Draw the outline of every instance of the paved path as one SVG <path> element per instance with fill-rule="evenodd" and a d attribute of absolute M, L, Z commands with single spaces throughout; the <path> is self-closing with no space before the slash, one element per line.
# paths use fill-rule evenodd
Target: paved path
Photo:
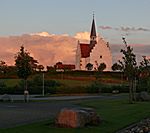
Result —
<path fill-rule="evenodd" d="M 36 103 L 32 102 L 33 103 L 0 103 L 0 128 L 7 128 L 28 123 L 37 122 L 37 121 L 49 119 L 54 117 L 61 108 L 68 107 L 74 107 L 76 106 L 68 102 L 49 102 L 51 103 L 45 102 L 40 102 Z"/>
<path fill-rule="evenodd" d="M 66 107 L 77 107 L 77 105 L 73 105 L 70 101 L 70 100 L 87 99 L 118 99 L 123 98 L 125 97 L 121 95 L 103 96 L 65 96 L 53 97 L 35 98 L 35 95 L 31 95 L 30 98 L 30 100 L 48 100 L 52 102 L 43 102 L 45 101 L 39 102 L 20 103 L 12 102 L 13 103 L 0 102 L 0 128 L 7 128 L 28 123 L 36 122 L 42 120 L 51 119 L 49 118 L 54 118 L 60 109 Z M 14 100 L 23 100 L 23 95 L 11 95 L 11 96 L 13 99 Z M 0 94 L 0 98 L 1 100 L 1 96 Z"/>
<path fill-rule="evenodd" d="M 28 97 L 30 97 L 29 99 L 33 101 L 39 100 L 43 101 L 41 100 L 70 100 L 85 99 L 98 99 L 96 98 L 101 99 L 115 99 L 125 97 L 122 95 L 113 95 L 109 96 L 99 95 L 88 95 L 74 96 L 56 96 L 42 97 L 36 97 L 40 95 L 31 95 Z M 21 100 L 19 101 L 23 100 L 22 101 L 24 100 L 24 96 L 22 95 L 8 95 L 12 97 L 11 98 L 15 101 L 16 100 Z M 0 95 L 0 99 L 1 99 L 3 95 Z"/>

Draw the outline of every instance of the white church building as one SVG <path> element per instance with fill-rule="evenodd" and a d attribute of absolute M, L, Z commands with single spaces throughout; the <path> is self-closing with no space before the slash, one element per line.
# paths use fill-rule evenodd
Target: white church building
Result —
<path fill-rule="evenodd" d="M 90 63 L 93 65 L 93 69 L 91 70 L 97 70 L 99 65 L 102 63 L 105 63 L 106 65 L 106 69 L 103 71 L 111 71 L 112 61 L 112 57 L 109 45 L 110 44 L 101 37 L 102 36 L 97 35 L 95 25 L 94 16 L 93 14 L 92 28 L 91 26 L 90 42 L 88 43 L 82 43 L 79 41 L 78 41 L 76 53 L 76 70 L 87 70 L 86 66 L 89 62 Z"/>

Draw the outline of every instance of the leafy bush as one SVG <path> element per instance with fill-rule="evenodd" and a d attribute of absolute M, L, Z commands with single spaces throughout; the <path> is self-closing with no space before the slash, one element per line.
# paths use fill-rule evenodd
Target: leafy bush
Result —
<path fill-rule="evenodd" d="M 28 81 L 28 89 L 30 93 L 30 94 L 37 93 L 42 93 L 43 85 L 43 80 L 41 75 L 35 75 L 37 76 L 33 77 L 33 79 Z M 52 94 L 56 93 L 56 87 L 60 86 L 60 83 L 55 81 L 56 80 L 44 80 L 44 89 L 45 93 L 52 93 Z"/>
<path fill-rule="evenodd" d="M 137 85 L 137 92 L 146 91 L 150 92 L 150 77 L 146 78 L 140 79 Z"/>
<path fill-rule="evenodd" d="M 61 85 L 61 86 L 56 88 L 56 93 L 61 94 L 76 94 L 87 93 L 87 88 L 82 86 L 69 87 L 65 85 Z"/>
<path fill-rule="evenodd" d="M 42 76 L 38 75 L 35 75 L 33 78 L 27 81 L 27 86 L 30 94 L 41 94 L 42 92 L 43 87 Z M 23 94 L 24 90 L 24 80 L 20 80 L 16 86 L 12 87 L 8 87 L 3 83 L 4 84 L 0 83 L 0 93 L 3 94 L 5 93 L 10 94 Z M 56 87 L 61 85 L 59 84 L 61 83 L 54 81 L 56 80 L 45 80 L 44 89 L 45 93 L 56 93 Z"/>
<path fill-rule="evenodd" d="M 101 90 L 103 86 L 100 82 L 94 81 L 96 82 L 94 82 L 89 86 L 87 88 L 87 92 L 90 93 L 96 93 L 101 92 Z"/>
<path fill-rule="evenodd" d="M 4 82 L 5 81 L 0 81 L 0 94 L 4 94 L 5 93 L 6 85 Z"/>

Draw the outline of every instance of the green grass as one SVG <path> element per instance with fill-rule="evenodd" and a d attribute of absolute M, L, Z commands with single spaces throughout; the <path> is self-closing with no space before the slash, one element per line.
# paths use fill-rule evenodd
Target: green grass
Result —
<path fill-rule="evenodd" d="M 61 80 L 55 80 L 69 87 L 81 86 L 85 86 L 90 85 L 90 83 L 93 81 L 84 81 L 80 80 L 82 81 L 76 80 L 70 80 L 65 79 Z"/>
<path fill-rule="evenodd" d="M 16 85 L 17 85 L 20 80 L 21 79 L 0 79 L 0 81 L 2 81 L 6 83 L 7 87 L 12 87 Z"/>
<path fill-rule="evenodd" d="M 141 120 L 142 119 L 146 117 L 150 117 L 150 102 L 139 102 L 135 104 L 129 104 L 127 99 L 123 99 L 125 100 L 85 100 L 79 101 L 81 100 L 74 101 L 75 104 L 78 104 L 85 107 L 90 107 L 95 108 L 98 114 L 99 114 L 103 121 L 99 126 L 89 126 L 84 128 L 74 129 L 58 128 L 54 127 L 53 122 L 52 120 L 42 122 L 26 125 L 13 128 L 5 129 L 0 129 L 0 133 L 34 133 L 32 132 L 39 133 L 113 133 L 120 129 L 121 129 L 131 124 Z"/>

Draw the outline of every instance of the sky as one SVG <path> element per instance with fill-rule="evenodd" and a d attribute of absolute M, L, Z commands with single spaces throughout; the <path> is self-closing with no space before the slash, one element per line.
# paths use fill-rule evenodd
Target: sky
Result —
<path fill-rule="evenodd" d="M 91 22 L 93 11 L 95 12 L 95 17 L 97 26 L 109 26 L 115 28 L 125 27 L 143 28 L 150 29 L 150 19 L 149 15 L 150 11 L 150 0 L 0 0 L 0 16 L 1 20 L 0 25 L 0 36 L 17 35 L 28 33 L 32 33 L 37 32 L 46 31 L 53 34 L 66 34 L 73 35 L 80 31 L 90 31 L 89 26 Z M 116 35 L 120 35 L 125 34 L 124 32 L 112 30 L 110 31 L 105 31 L 101 29 L 97 31 L 110 40 L 116 39 L 112 37 L 111 38 L 112 34 Z M 133 35 L 137 37 L 142 36 L 148 37 L 150 33 L 143 33 L 142 31 L 138 33 L 132 32 L 129 38 L 133 38 Z M 141 37 L 141 41 L 143 38 Z"/>
<path fill-rule="evenodd" d="M 85 33 L 90 32 L 91 23 L 92 21 L 93 13 L 94 11 L 97 30 L 97 32 L 107 40 L 108 40 L 110 44 L 122 44 L 122 39 L 121 41 L 122 35 L 126 37 L 128 43 L 138 47 L 142 45 L 150 45 L 150 38 L 149 40 L 150 32 L 150 19 L 149 15 L 150 11 L 150 0 L 0 0 L 0 36 L 3 40 L 0 43 L 1 47 L 3 45 L 4 39 L 3 37 L 17 36 L 22 38 L 22 35 L 26 34 L 31 35 L 42 32 L 47 32 L 49 36 L 50 34 L 61 35 L 67 35 L 73 37 L 77 34 L 83 32 Z M 0 57 L 6 59 L 5 54 Z M 10 47 L 13 49 L 13 46 Z M 5 39 L 5 43 L 7 42 Z M 13 51 L 16 52 L 16 50 Z"/>

